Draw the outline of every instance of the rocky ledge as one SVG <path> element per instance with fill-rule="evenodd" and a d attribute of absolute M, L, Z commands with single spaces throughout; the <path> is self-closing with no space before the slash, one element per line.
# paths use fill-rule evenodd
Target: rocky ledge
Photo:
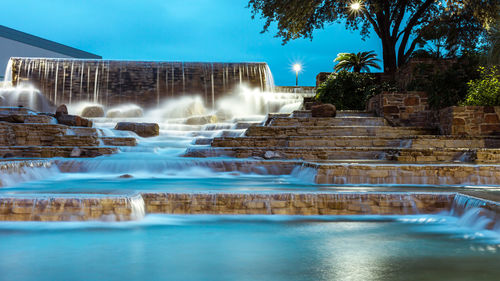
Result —
<path fill-rule="evenodd" d="M 135 146 L 136 142 L 135 138 L 111 137 L 100 137 L 98 129 L 93 127 L 93 121 L 76 115 L 69 115 L 65 106 L 60 106 L 55 114 L 51 113 L 39 113 L 23 107 L 0 107 L 0 158 L 29 157 L 41 158 L 60 157 L 94 157 L 102 155 L 114 153 L 118 151 L 118 146 Z"/>

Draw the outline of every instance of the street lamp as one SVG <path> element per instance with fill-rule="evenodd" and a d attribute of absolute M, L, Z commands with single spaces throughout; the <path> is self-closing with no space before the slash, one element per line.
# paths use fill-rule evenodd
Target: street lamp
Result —
<path fill-rule="evenodd" d="M 298 63 L 297 63 L 293 65 L 293 70 L 295 71 L 296 77 L 296 86 L 298 86 L 298 74 L 302 69 L 302 65 Z"/>

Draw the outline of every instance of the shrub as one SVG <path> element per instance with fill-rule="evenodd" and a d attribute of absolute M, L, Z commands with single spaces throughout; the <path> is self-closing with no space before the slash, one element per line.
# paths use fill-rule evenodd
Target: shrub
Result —
<path fill-rule="evenodd" d="M 468 93 L 463 105 L 490 106 L 500 106 L 500 71 L 497 67 L 493 67 L 489 69 L 483 68 L 485 67 L 480 67 L 481 78 L 474 80 L 468 82 Z"/>
<path fill-rule="evenodd" d="M 376 78 L 372 75 L 364 73 L 352 73 L 345 71 L 340 71 L 340 72 L 330 75 L 330 77 L 317 88 L 316 100 L 321 102 L 334 104 L 338 110 L 364 110 L 367 102 L 369 98 L 383 91 L 395 90 L 393 86 L 389 83 L 378 83 Z"/>
<path fill-rule="evenodd" d="M 477 70 L 482 58 L 477 54 L 465 54 L 444 70 L 435 69 L 433 65 L 423 64 L 416 68 L 414 74 L 417 78 L 410 82 L 406 89 L 410 91 L 425 91 L 428 95 L 429 105 L 435 109 L 440 109 L 445 107 L 457 105 L 464 100 L 468 92 L 468 86 L 466 82 L 480 78 Z"/>

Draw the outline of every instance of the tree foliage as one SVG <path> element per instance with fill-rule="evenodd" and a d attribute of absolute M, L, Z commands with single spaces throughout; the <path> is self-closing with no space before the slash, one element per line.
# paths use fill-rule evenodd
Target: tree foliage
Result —
<path fill-rule="evenodd" d="M 492 23 L 498 12 L 497 0 L 359 0 L 362 7 L 358 10 L 349 9 L 353 2 L 358 0 L 249 0 L 248 6 L 252 9 L 253 17 L 259 16 L 265 20 L 263 32 L 268 31 L 272 23 L 276 22 L 278 30 L 276 36 L 283 38 L 283 43 L 300 38 L 313 38 L 313 30 L 322 29 L 331 23 L 344 22 L 349 30 L 359 30 L 363 39 L 367 37 L 372 29 L 381 40 L 383 49 L 384 70 L 388 72 L 394 72 L 398 67 L 406 62 L 417 45 L 422 42 L 429 33 L 429 29 L 438 24 L 452 26 L 446 33 L 447 42 L 463 44 L 466 48 L 473 46 L 483 38 L 484 26 Z"/>
<path fill-rule="evenodd" d="M 337 65 L 335 67 L 335 71 L 339 71 L 344 70 L 348 71 L 353 70 L 353 72 L 359 73 L 364 70 L 364 71 L 369 72 L 371 67 L 378 69 L 381 69 L 377 62 L 380 61 L 377 56 L 372 50 L 367 52 L 349 53 L 339 53 L 333 62 L 337 62 Z"/>
<path fill-rule="evenodd" d="M 468 93 L 463 105 L 491 106 L 500 106 L 500 69 L 496 67 L 488 68 L 480 67 L 481 75 L 480 79 L 473 80 L 468 83 L 469 88 Z"/>
<path fill-rule="evenodd" d="M 472 80 L 480 79 L 480 74 L 478 70 L 479 66 L 484 63 L 484 57 L 478 53 L 472 52 L 463 54 L 459 57 L 451 61 L 455 61 L 443 69 L 437 67 L 432 63 L 423 63 L 417 66 L 414 70 L 414 78 L 406 88 L 410 91 L 423 91 L 427 92 L 430 106 L 435 109 L 439 109 L 451 106 L 455 106 L 464 100 L 467 95 L 469 87 L 467 83 Z"/>

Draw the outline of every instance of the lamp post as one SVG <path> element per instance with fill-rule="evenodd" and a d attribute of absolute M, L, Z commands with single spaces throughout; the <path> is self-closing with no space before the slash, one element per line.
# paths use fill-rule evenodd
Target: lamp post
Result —
<path fill-rule="evenodd" d="M 298 73 L 302 70 L 302 66 L 299 64 L 297 63 L 293 65 L 293 70 L 295 71 L 296 77 L 296 86 L 298 86 Z"/>

